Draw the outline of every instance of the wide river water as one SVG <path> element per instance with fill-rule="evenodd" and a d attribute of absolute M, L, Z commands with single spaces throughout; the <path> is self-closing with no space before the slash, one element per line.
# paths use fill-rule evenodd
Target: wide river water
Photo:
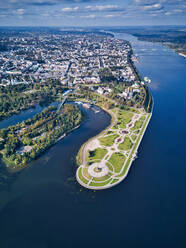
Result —
<path fill-rule="evenodd" d="M 104 191 L 96 192 L 87 190 L 78 185 L 75 180 L 76 167 L 75 162 L 76 153 L 83 142 L 107 126 L 110 120 L 109 116 L 103 112 L 96 114 L 91 110 L 87 110 L 88 118 L 82 126 L 59 142 L 28 168 L 17 174 L 9 175 L 1 166 L 0 217 L 0 248 L 82 248 L 86 247 L 119 248 L 153 248 L 157 247 L 162 248 L 186 248 L 186 134 L 185 130 L 186 124 L 186 58 L 179 56 L 162 45 L 139 41 L 134 37 L 118 33 L 116 37 L 130 40 L 136 54 L 138 54 L 140 63 L 136 64 L 142 76 L 149 76 L 152 81 L 150 87 L 155 101 L 153 116 L 139 148 L 138 157 L 133 164 L 128 176 L 122 183 L 115 187 Z"/>

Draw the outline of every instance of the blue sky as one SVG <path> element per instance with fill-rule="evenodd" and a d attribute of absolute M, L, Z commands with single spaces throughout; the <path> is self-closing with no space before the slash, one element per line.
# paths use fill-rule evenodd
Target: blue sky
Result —
<path fill-rule="evenodd" d="M 186 0 L 0 0 L 0 26 L 107 26 L 150 25 L 186 25 Z"/>

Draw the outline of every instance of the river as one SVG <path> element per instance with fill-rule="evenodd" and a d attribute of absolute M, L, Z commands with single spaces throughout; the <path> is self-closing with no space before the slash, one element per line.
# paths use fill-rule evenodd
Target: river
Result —
<path fill-rule="evenodd" d="M 118 38 L 130 40 L 136 54 L 138 54 L 140 63 L 136 64 L 142 76 L 149 76 L 153 82 L 149 85 L 154 98 L 154 110 L 152 118 L 139 148 L 138 157 L 133 164 L 128 176 L 122 183 L 115 187 L 104 191 L 96 192 L 85 189 L 78 185 L 75 180 L 75 156 L 81 144 L 107 126 L 110 120 L 109 116 L 103 112 L 96 114 L 88 110 L 88 120 L 79 128 L 59 142 L 28 168 L 12 177 L 6 188 L 0 192 L 1 209 L 0 214 L 0 247 L 5 248 L 76 248 L 92 247 L 141 248 L 173 248 L 177 247 L 182 248 L 186 247 L 186 239 L 185 235 L 186 225 L 186 158 L 185 154 L 186 142 L 185 128 L 186 124 L 186 59 L 176 54 L 162 45 L 139 41 L 134 37 L 123 34 L 117 34 Z"/>

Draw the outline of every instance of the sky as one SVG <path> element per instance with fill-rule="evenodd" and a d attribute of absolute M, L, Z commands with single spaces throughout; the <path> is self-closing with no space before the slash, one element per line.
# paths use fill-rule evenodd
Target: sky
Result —
<path fill-rule="evenodd" d="M 186 25 L 186 0 L 0 0 L 0 26 L 126 26 L 149 25 Z"/>

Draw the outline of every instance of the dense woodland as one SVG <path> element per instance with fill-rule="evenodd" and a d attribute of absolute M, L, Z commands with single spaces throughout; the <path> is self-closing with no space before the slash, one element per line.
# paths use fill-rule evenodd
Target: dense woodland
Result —
<path fill-rule="evenodd" d="M 9 128 L 0 130 L 0 148 L 3 155 L 4 160 L 6 164 L 13 164 L 17 166 L 21 166 L 36 158 L 48 148 L 55 143 L 58 138 L 80 124 L 83 119 L 83 115 L 77 106 L 65 104 L 61 111 L 59 112 L 56 111 L 56 107 L 51 106 L 36 115 L 31 119 L 22 122 L 14 126 L 10 126 Z M 31 151 L 23 154 L 16 153 L 20 148 L 25 146 L 31 147 Z"/>
<path fill-rule="evenodd" d="M 45 84 L 41 82 L 40 83 L 30 84 L 22 84 L 14 85 L 0 86 L 0 120 L 4 119 L 12 115 L 12 114 L 16 114 L 23 110 L 24 110 L 36 105 L 36 104 L 45 105 L 49 104 L 57 99 L 60 100 L 61 95 L 66 89 L 66 88 L 62 86 L 60 82 L 56 80 L 46 80 Z"/>

